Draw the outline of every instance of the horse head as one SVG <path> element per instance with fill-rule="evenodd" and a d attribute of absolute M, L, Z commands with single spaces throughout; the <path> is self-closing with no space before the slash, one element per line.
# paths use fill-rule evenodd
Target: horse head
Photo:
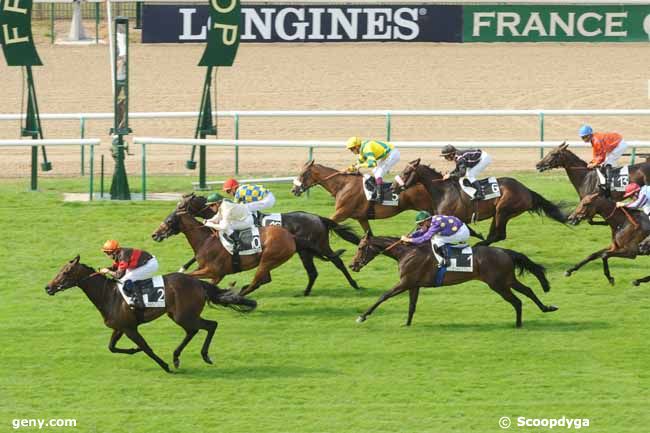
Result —
<path fill-rule="evenodd" d="M 392 184 L 392 187 L 395 192 L 399 193 L 414 185 L 417 181 L 417 168 L 420 166 L 421 158 L 419 158 L 410 162 L 409 162 L 399 175 L 396 176 Z"/>
<path fill-rule="evenodd" d="M 181 232 L 180 223 L 180 216 L 184 211 L 177 208 L 168 215 L 165 219 L 159 226 L 152 234 L 151 236 L 154 241 L 159 242 L 170 237 L 178 234 Z"/>
<path fill-rule="evenodd" d="M 605 198 L 597 193 L 586 195 L 583 199 L 582 199 L 572 214 L 567 218 L 570 225 L 577 225 L 584 220 L 593 218 L 598 212 L 602 205 Z"/>
<path fill-rule="evenodd" d="M 78 285 L 86 277 L 95 271 L 84 265 L 79 263 L 80 257 L 78 254 L 76 257 L 65 264 L 54 278 L 46 285 L 45 290 L 47 294 L 51 296 L 59 292 Z"/>
<path fill-rule="evenodd" d="M 190 194 L 184 195 L 180 202 L 177 205 L 176 209 L 181 212 L 184 211 L 191 215 L 195 217 L 210 218 L 214 216 L 216 212 L 211 209 L 207 204 L 207 198 L 203 196 L 192 193 Z"/>
<path fill-rule="evenodd" d="M 372 243 L 372 237 L 370 233 L 366 233 L 364 237 L 360 241 L 356 252 L 349 267 L 353 272 L 358 272 L 378 255 L 381 253 L 381 249 Z"/>
<path fill-rule="evenodd" d="M 556 168 L 566 167 L 572 164 L 577 164 L 573 161 L 578 157 L 567 149 L 569 145 L 565 141 L 561 145 L 554 149 L 536 164 L 536 169 L 540 172 Z"/>
<path fill-rule="evenodd" d="M 315 160 L 311 160 L 304 165 L 301 171 L 297 177 L 293 181 L 293 185 L 291 192 L 297 197 L 306 191 L 311 187 L 317 183 L 315 176 L 318 170 L 318 166 L 315 166 Z"/>

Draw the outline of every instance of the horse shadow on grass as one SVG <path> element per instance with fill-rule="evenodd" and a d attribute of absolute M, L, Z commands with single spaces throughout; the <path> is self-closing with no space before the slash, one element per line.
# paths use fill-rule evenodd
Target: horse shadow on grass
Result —
<path fill-rule="evenodd" d="M 609 322 L 592 320 L 588 321 L 568 321 L 546 320 L 536 320 L 532 320 L 524 321 L 522 331 L 543 332 L 579 332 L 609 329 L 613 326 Z M 444 332 L 491 332 L 497 330 L 510 330 L 516 328 L 509 322 L 498 322 L 494 323 L 427 323 L 419 324 L 415 323 L 414 326 L 421 327 Z"/>
<path fill-rule="evenodd" d="M 199 379 L 215 379 L 239 381 L 243 379 L 250 380 L 258 380 L 285 378 L 283 379 L 330 377 L 341 374 L 335 370 L 317 367 L 318 368 L 310 368 L 299 365 L 286 365 L 276 366 L 260 364 L 256 365 L 229 366 L 225 365 L 219 365 L 218 362 L 216 366 L 200 365 L 184 367 L 174 371 L 173 377 L 187 378 L 192 380 Z"/>

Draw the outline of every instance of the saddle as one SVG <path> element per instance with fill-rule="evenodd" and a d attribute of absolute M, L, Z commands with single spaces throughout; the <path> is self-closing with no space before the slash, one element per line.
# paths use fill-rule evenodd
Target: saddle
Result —
<path fill-rule="evenodd" d="M 257 226 L 241 230 L 236 230 L 233 234 L 229 236 L 220 231 L 219 234 L 220 240 L 225 249 L 232 255 L 253 255 L 261 252 L 262 248 L 259 228 Z"/>
<path fill-rule="evenodd" d="M 448 271 L 453 272 L 473 272 L 473 252 L 472 247 L 465 244 L 459 244 L 457 245 L 445 245 L 447 255 L 450 265 L 442 268 L 438 268 L 435 278 L 435 286 L 437 287 L 443 285 L 444 276 Z M 434 255 L 439 262 L 443 259 L 436 254 L 436 253 L 434 248 Z"/>
<path fill-rule="evenodd" d="M 479 187 L 481 188 L 482 196 L 481 200 L 489 200 L 495 198 L 497 198 L 501 196 L 500 188 L 497 179 L 494 177 L 488 177 L 477 181 Z M 472 186 L 467 178 L 464 177 L 459 179 L 460 188 L 473 199 L 476 193 L 476 189 Z"/>
<path fill-rule="evenodd" d="M 142 280 L 132 282 L 132 287 L 129 289 L 125 289 L 123 284 L 118 284 L 119 290 L 128 305 L 134 305 L 133 297 L 137 296 L 137 292 L 141 292 L 145 308 L 164 308 L 166 304 L 165 301 L 165 288 L 163 276 L 154 276 L 154 278 Z"/>
<path fill-rule="evenodd" d="M 398 206 L 399 202 L 399 194 L 394 192 L 390 183 L 383 183 L 381 194 L 382 200 L 380 204 L 387 206 Z M 374 200 L 374 202 L 378 196 L 378 192 L 376 182 L 374 177 L 369 175 L 364 175 L 363 178 L 364 192 L 368 201 Z"/>
<path fill-rule="evenodd" d="M 628 184 L 629 182 L 629 167 L 628 165 L 616 168 L 611 168 L 609 171 L 609 179 L 607 179 L 605 173 L 600 169 L 596 170 L 598 177 L 599 181 L 599 185 L 606 188 L 609 186 L 609 191 L 623 192 Z"/>

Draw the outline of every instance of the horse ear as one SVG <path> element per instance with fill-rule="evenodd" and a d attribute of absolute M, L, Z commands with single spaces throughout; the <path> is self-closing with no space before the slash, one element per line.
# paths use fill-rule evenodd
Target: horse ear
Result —
<path fill-rule="evenodd" d="M 569 144 L 564 141 L 563 141 L 561 145 L 559 147 L 560 150 L 566 150 L 564 149 L 568 148 Z"/>
<path fill-rule="evenodd" d="M 414 162 L 415 167 L 416 166 L 420 164 L 421 160 L 421 158 L 417 158 Z"/>
<path fill-rule="evenodd" d="M 315 161 L 315 159 L 313 159 L 307 163 L 307 167 L 310 167 L 314 165 Z"/>
<path fill-rule="evenodd" d="M 80 257 L 79 253 L 75 258 L 70 261 L 71 264 L 75 264 L 79 263 Z"/>

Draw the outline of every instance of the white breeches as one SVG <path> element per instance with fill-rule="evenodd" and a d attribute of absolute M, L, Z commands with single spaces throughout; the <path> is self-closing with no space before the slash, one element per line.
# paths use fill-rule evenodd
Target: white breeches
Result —
<path fill-rule="evenodd" d="M 472 183 L 476 181 L 476 179 L 485 168 L 491 163 L 491 159 L 490 155 L 483 151 L 480 161 L 473 167 L 467 169 L 465 177 Z"/>
<path fill-rule="evenodd" d="M 142 266 L 134 269 L 129 269 L 119 281 L 123 283 L 128 280 L 135 281 L 139 281 L 151 278 L 155 275 L 159 268 L 159 264 L 156 257 L 152 257 L 149 261 Z"/>
<path fill-rule="evenodd" d="M 628 146 L 625 141 L 621 140 L 618 146 L 611 152 L 607 154 L 605 159 L 602 165 L 604 166 L 609 164 L 613 167 L 618 167 L 618 161 L 626 150 Z"/>
<path fill-rule="evenodd" d="M 395 148 L 390 151 L 386 158 L 378 161 L 377 166 L 373 170 L 373 175 L 375 179 L 382 178 L 389 173 L 392 168 L 399 162 L 400 158 L 399 149 Z"/>
<path fill-rule="evenodd" d="M 432 245 L 439 247 L 448 244 L 462 243 L 468 240 L 470 236 L 469 228 L 464 224 L 458 231 L 458 232 L 450 236 L 434 235 L 431 240 Z"/>
<path fill-rule="evenodd" d="M 254 202 L 247 203 L 243 203 L 247 208 L 250 213 L 254 213 L 272 207 L 275 203 L 275 199 L 274 195 L 269 191 L 264 198 L 258 201 Z"/>
<path fill-rule="evenodd" d="M 228 222 L 223 225 L 221 230 L 228 236 L 232 234 L 236 230 L 244 230 L 250 228 L 254 226 L 254 220 L 251 214 L 244 219 L 246 220 Z"/>

